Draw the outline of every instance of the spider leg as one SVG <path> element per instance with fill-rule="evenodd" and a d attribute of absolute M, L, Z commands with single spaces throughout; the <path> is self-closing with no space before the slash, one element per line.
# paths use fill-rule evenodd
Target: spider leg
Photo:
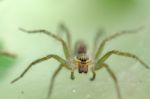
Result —
<path fill-rule="evenodd" d="M 92 73 L 93 75 L 91 79 L 90 77 L 90 81 L 94 81 L 96 76 L 95 68 L 91 68 Z"/>
<path fill-rule="evenodd" d="M 71 50 L 71 35 L 69 30 L 65 24 L 61 23 L 60 22 L 58 29 L 59 27 L 60 32 L 62 32 L 62 31 L 66 33 L 67 39 L 67 43 L 70 50 Z"/>
<path fill-rule="evenodd" d="M 55 80 L 56 77 L 62 68 L 63 66 L 61 63 L 58 68 L 56 70 L 52 76 L 49 87 L 48 96 L 47 94 L 47 99 L 49 99 L 51 96 L 54 84 Z"/>
<path fill-rule="evenodd" d="M 104 56 L 97 61 L 96 65 L 97 67 L 97 64 L 101 64 L 105 62 L 110 56 L 114 54 L 117 55 L 126 57 L 134 59 L 140 63 L 142 64 L 142 67 L 143 65 L 146 69 L 150 69 L 150 67 L 138 57 L 135 55 L 127 52 L 123 52 L 115 50 L 114 50 L 107 52 Z"/>
<path fill-rule="evenodd" d="M 125 30 L 114 34 L 104 39 L 100 45 L 99 46 L 97 51 L 96 52 L 95 59 L 97 59 L 101 54 L 104 48 L 105 44 L 109 41 L 111 41 L 111 40 L 116 38 L 117 37 L 121 36 L 125 34 L 133 34 L 138 32 L 139 30 L 143 29 L 143 27 L 139 27 L 139 28 L 131 30 Z"/>
<path fill-rule="evenodd" d="M 62 43 L 65 56 L 67 59 L 70 55 L 70 52 L 65 41 L 60 37 L 56 35 L 51 33 L 51 32 L 48 31 L 43 29 L 37 30 L 28 30 L 21 28 L 18 29 L 24 32 L 31 33 L 42 33 L 52 37 L 57 40 L 61 42 Z"/>
<path fill-rule="evenodd" d="M 107 64 L 103 63 L 105 64 L 97 65 L 100 67 L 95 70 L 98 70 L 102 68 L 102 67 L 106 68 L 107 71 L 112 78 L 115 84 L 117 94 L 118 98 L 118 99 L 122 99 L 120 92 L 120 87 L 118 83 L 118 80 L 114 73 Z"/>
<path fill-rule="evenodd" d="M 98 65 L 94 68 L 92 70 L 93 75 L 91 79 L 90 78 L 91 81 L 95 80 L 96 75 L 95 71 L 97 71 L 103 68 L 103 67 L 106 68 L 107 71 L 110 75 L 114 81 L 117 93 L 118 97 L 118 99 L 123 99 L 121 97 L 120 90 L 120 86 L 119 86 L 117 78 L 114 73 L 109 67 L 107 64 L 103 63 L 104 64 L 96 64 Z"/>
<path fill-rule="evenodd" d="M 93 47 L 93 54 L 95 54 L 95 52 L 98 46 L 98 41 L 99 43 L 100 38 L 104 31 L 103 29 L 100 29 L 96 34 L 94 38 L 94 40 L 93 44 L 94 42 Z"/>
<path fill-rule="evenodd" d="M 71 71 L 71 77 L 70 75 L 71 80 L 74 80 L 75 79 L 74 72 L 75 71 Z"/>
<path fill-rule="evenodd" d="M 69 69 L 71 68 L 67 65 L 65 60 L 60 57 L 56 55 L 50 54 L 52 55 L 48 55 L 42 58 L 38 59 L 34 61 L 22 72 L 20 76 L 13 80 L 11 83 L 13 83 L 17 81 L 23 77 L 33 65 L 34 65 L 47 60 L 53 58 L 62 64 L 68 69 Z"/>
<path fill-rule="evenodd" d="M 16 57 L 16 55 L 11 53 L 5 52 L 0 52 L 0 57 L 1 55 L 4 56 L 2 55 L 7 56 L 14 58 Z"/>
<path fill-rule="evenodd" d="M 118 99 L 122 99 L 120 91 L 120 87 L 118 83 L 118 80 L 114 73 L 107 64 L 103 64 L 103 65 L 106 69 L 109 74 L 112 78 L 115 84 L 117 94 L 118 98 Z"/>

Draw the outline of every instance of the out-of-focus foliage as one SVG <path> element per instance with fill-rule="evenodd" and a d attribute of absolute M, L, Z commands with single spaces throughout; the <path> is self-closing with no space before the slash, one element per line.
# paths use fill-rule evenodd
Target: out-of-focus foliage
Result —
<path fill-rule="evenodd" d="M 0 80 L 4 78 L 3 77 L 7 74 L 9 69 L 10 69 L 14 62 L 14 58 L 9 56 L 1 55 L 0 56 Z M 2 46 L 2 42 L 0 42 L 0 52 L 1 52 L 3 47 Z"/>

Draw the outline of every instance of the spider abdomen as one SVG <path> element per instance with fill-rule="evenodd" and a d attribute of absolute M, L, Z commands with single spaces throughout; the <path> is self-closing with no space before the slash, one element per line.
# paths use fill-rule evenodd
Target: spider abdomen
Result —
<path fill-rule="evenodd" d="M 86 44 L 82 41 L 77 41 L 75 47 L 75 54 L 80 54 L 85 53 L 83 54 L 87 53 L 87 48 Z"/>

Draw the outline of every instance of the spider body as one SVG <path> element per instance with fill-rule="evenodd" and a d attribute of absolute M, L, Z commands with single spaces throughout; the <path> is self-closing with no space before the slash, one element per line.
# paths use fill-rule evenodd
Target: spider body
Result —
<path fill-rule="evenodd" d="M 109 51 L 103 55 L 102 56 L 102 51 L 103 51 L 106 44 L 108 42 L 115 38 L 125 34 L 132 34 L 137 33 L 140 29 L 141 31 L 142 27 L 136 29 L 118 32 L 104 39 L 100 44 L 98 43 L 100 35 L 100 33 L 99 31 L 95 37 L 94 42 L 93 53 L 92 58 L 88 56 L 87 48 L 86 44 L 82 41 L 78 41 L 75 45 L 74 52 L 74 58 L 71 58 L 72 55 L 71 54 L 73 51 L 71 47 L 71 37 L 70 32 L 66 26 L 62 24 L 61 24 L 59 28 L 60 29 L 66 33 L 67 37 L 67 42 L 66 42 L 60 37 L 46 30 L 41 29 L 39 30 L 26 30 L 22 28 L 20 28 L 21 31 L 34 34 L 35 33 L 41 33 L 49 36 L 55 39 L 61 43 L 62 44 L 65 57 L 65 59 L 57 55 L 53 54 L 48 55 L 44 57 L 38 59 L 30 63 L 28 67 L 22 72 L 20 76 L 13 80 L 11 83 L 13 83 L 24 77 L 24 76 L 32 66 L 44 61 L 48 60 L 52 58 L 58 61 L 60 64 L 52 76 L 51 81 L 49 88 L 47 99 L 49 99 L 52 93 L 56 76 L 57 76 L 62 69 L 63 68 L 65 68 L 71 72 L 70 78 L 73 80 L 74 78 L 75 80 L 74 72 L 77 68 L 79 73 L 88 73 L 90 67 L 91 73 L 92 71 L 92 76 L 90 80 L 93 81 L 96 77 L 96 71 L 100 70 L 103 68 L 105 68 L 114 82 L 117 95 L 118 99 L 122 99 L 121 93 L 120 92 L 120 88 L 117 77 L 116 77 L 114 72 L 112 71 L 110 67 L 106 62 L 106 60 L 110 58 L 110 56 L 114 55 L 121 56 L 133 59 L 139 62 L 144 68 L 149 69 L 150 69 L 149 66 L 138 57 L 134 54 L 117 50 L 113 50 Z"/>
<path fill-rule="evenodd" d="M 87 73 L 88 72 L 89 62 L 90 64 L 90 59 L 88 55 L 87 54 L 87 47 L 83 41 L 79 41 L 76 43 L 75 50 L 75 54 L 76 52 L 74 60 L 75 61 L 75 65 L 78 70 L 79 73 Z"/>

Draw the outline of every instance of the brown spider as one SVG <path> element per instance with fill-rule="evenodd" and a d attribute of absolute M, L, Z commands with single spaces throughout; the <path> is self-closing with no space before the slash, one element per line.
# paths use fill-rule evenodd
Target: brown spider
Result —
<path fill-rule="evenodd" d="M 117 78 L 114 73 L 110 68 L 105 62 L 110 56 L 114 54 L 117 55 L 126 57 L 134 59 L 140 63 L 147 69 L 150 69 L 147 64 L 146 64 L 139 58 L 135 55 L 127 52 L 124 52 L 116 50 L 112 50 L 108 52 L 102 56 L 102 52 L 104 49 L 105 44 L 109 41 L 119 36 L 126 34 L 130 34 L 137 33 L 140 29 L 141 31 L 142 27 L 132 30 L 124 31 L 119 32 L 112 35 L 104 39 L 100 45 L 98 47 L 98 42 L 100 35 L 98 32 L 94 40 L 94 54 L 91 58 L 87 53 L 87 48 L 84 42 L 82 41 L 78 41 L 75 46 L 74 54 L 72 54 L 71 43 L 71 37 L 70 32 L 66 26 L 62 24 L 61 24 L 59 28 L 66 33 L 67 39 L 67 43 L 60 37 L 48 31 L 43 29 L 37 30 L 26 30 L 22 28 L 20 28 L 21 31 L 29 33 L 42 33 L 47 35 L 53 38 L 62 43 L 63 49 L 65 56 L 66 59 L 64 59 L 57 55 L 53 54 L 48 55 L 44 57 L 38 59 L 34 61 L 24 70 L 22 74 L 11 82 L 12 83 L 16 82 L 17 81 L 24 76 L 31 67 L 36 64 L 52 58 L 53 58 L 59 62 L 60 64 L 57 69 L 52 76 L 48 94 L 47 99 L 49 99 L 51 95 L 55 79 L 55 78 L 58 74 L 62 68 L 65 68 L 71 72 L 71 76 L 70 77 L 72 80 L 76 78 L 74 76 L 74 72 L 77 68 L 78 70 L 78 72 L 82 74 L 83 73 L 88 73 L 89 66 L 91 70 L 93 75 L 91 79 L 89 80 L 93 81 L 95 79 L 96 75 L 95 71 L 105 68 L 112 78 L 115 84 L 118 99 L 122 99 L 121 92 L 120 94 L 120 89 Z"/>

